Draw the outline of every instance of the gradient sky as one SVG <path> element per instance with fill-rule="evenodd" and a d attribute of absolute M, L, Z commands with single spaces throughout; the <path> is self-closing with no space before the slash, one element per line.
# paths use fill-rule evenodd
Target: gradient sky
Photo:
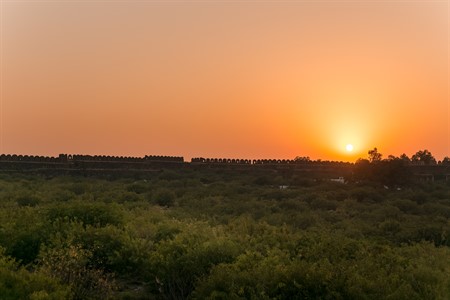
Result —
<path fill-rule="evenodd" d="M 376 147 L 385 155 L 414 154 L 417 150 L 428 149 L 439 159 L 450 155 L 449 62 L 449 5 L 447 1 L 112 1 L 3 1 L 1 5 L 2 53 L 1 153 L 52 155 L 61 153 L 139 156 L 147 155 L 178 155 L 186 157 L 293 158 L 297 156 L 309 156 L 314 159 L 351 160 L 366 156 L 369 149 Z M 352 154 L 345 153 L 345 145 L 351 143 L 356 148 Z"/>

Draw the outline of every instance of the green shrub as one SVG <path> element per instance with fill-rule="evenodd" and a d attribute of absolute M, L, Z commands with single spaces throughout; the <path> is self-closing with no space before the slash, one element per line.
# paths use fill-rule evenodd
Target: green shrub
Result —
<path fill-rule="evenodd" d="M 22 196 L 18 197 L 16 201 L 19 206 L 28 206 L 33 207 L 39 204 L 40 201 L 38 197 L 30 195 L 26 195 L 28 196 Z"/>
<path fill-rule="evenodd" d="M 59 202 L 66 202 L 70 200 L 75 199 L 77 195 L 72 191 L 68 190 L 56 190 L 52 195 L 52 199 Z"/>
<path fill-rule="evenodd" d="M 138 194 L 142 194 L 148 191 L 149 187 L 148 184 L 146 184 L 142 182 L 136 182 L 132 184 L 127 186 L 126 190 L 129 192 L 135 193 Z"/>
<path fill-rule="evenodd" d="M 58 219 L 62 219 L 66 218 L 73 221 L 81 221 L 84 225 L 101 226 L 105 226 L 109 224 L 118 226 L 123 224 L 124 220 L 124 215 L 122 210 L 117 205 L 98 202 L 94 203 L 88 203 L 80 201 L 57 205 L 48 209 L 47 216 L 50 221 L 54 221 Z"/>
<path fill-rule="evenodd" d="M 50 232 L 50 225 L 45 221 L 45 217 L 37 208 L 23 207 L 21 208 L 15 208 L 11 211 L 4 212 L 4 215 L 1 216 L 0 227 L 0 244 L 4 247 L 7 254 L 11 256 L 17 261 L 23 264 L 28 264 L 34 261 L 38 255 L 41 244 L 47 240 Z"/>
<path fill-rule="evenodd" d="M 72 192 L 76 195 L 81 195 L 85 193 L 88 189 L 88 188 L 86 183 L 72 183 L 67 189 L 71 192 Z"/>
<path fill-rule="evenodd" d="M 73 298 L 76 299 L 110 299 L 115 288 L 115 284 L 112 278 L 101 269 L 97 269 L 89 266 L 89 262 L 92 255 L 89 251 L 83 249 L 78 245 L 70 245 L 66 247 L 44 248 L 40 256 L 39 263 L 40 271 L 48 276 L 56 279 L 66 285 L 70 286 Z"/>
<path fill-rule="evenodd" d="M 311 208 L 319 210 L 334 210 L 337 208 L 337 204 L 339 204 L 335 201 L 328 200 L 321 197 L 316 197 L 318 198 L 313 199 L 310 204 Z"/>
<path fill-rule="evenodd" d="M 4 249 L 0 249 L 0 298 L 5 300 L 40 299 L 52 299 L 56 300 L 63 299 L 70 299 L 70 287 L 60 284 L 57 280 L 38 272 L 31 273 L 24 268 L 19 266 L 15 261 L 4 254 Z"/>
<path fill-rule="evenodd" d="M 147 260 L 153 244 L 147 240 L 131 236 L 130 232 L 108 225 L 108 226 L 99 228 L 93 227 L 89 227 L 82 231 L 75 232 L 74 243 L 78 245 L 84 250 L 90 252 L 89 262 L 89 266 L 109 272 L 118 273 L 122 277 L 132 278 L 134 280 L 138 280 L 144 276 L 147 271 L 144 266 Z"/>
<path fill-rule="evenodd" d="M 203 229 L 196 226 L 188 226 L 184 232 L 179 234 L 173 239 L 161 241 L 151 254 L 149 263 L 151 275 L 149 279 L 149 283 L 154 293 L 159 294 L 165 298 L 176 299 L 184 299 L 190 295 L 198 279 L 204 276 L 207 276 L 211 267 L 217 264 L 231 262 L 238 252 L 238 247 L 232 242 L 225 238 L 215 237 L 212 231 Z"/>
<path fill-rule="evenodd" d="M 159 189 L 152 195 L 153 202 L 161 206 L 164 206 L 169 207 L 174 205 L 176 196 L 174 192 L 170 190 L 166 189 Z"/>

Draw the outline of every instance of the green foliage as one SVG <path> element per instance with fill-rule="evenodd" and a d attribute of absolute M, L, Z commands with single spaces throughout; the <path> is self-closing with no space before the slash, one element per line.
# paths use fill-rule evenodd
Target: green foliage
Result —
<path fill-rule="evenodd" d="M 82 222 L 84 225 L 101 226 L 105 226 L 109 224 L 117 226 L 123 224 L 123 214 L 118 206 L 112 204 L 96 203 L 89 203 L 78 201 L 62 205 L 56 205 L 50 208 L 47 213 L 47 217 L 50 221 L 54 221 L 58 219 L 62 219 L 66 218 L 70 220 Z"/>
<path fill-rule="evenodd" d="M 239 257 L 232 263 L 216 265 L 210 275 L 199 282 L 194 293 L 194 298 L 205 299 L 366 299 L 444 299 L 449 291 L 449 279 L 445 277 L 449 265 L 438 265 L 440 259 L 445 258 L 448 262 L 448 255 L 428 244 L 424 244 L 396 249 L 386 246 L 382 247 L 340 238 L 324 239 L 320 237 L 312 239 L 293 256 L 285 251 L 275 250 L 264 255 L 258 252 L 247 252 Z M 415 261 L 416 254 L 425 251 L 431 251 L 436 257 Z M 438 267 L 440 271 L 430 272 L 432 266 Z M 430 288 L 439 282 L 435 289 Z"/>
<path fill-rule="evenodd" d="M 126 188 L 128 192 L 136 193 L 137 194 L 141 194 L 147 192 L 149 187 L 145 182 L 134 182 L 134 183 L 130 185 Z"/>
<path fill-rule="evenodd" d="M 152 243 L 147 240 L 131 236 L 130 232 L 118 228 L 110 225 L 100 228 L 92 227 L 88 227 L 84 230 L 75 233 L 75 243 L 79 245 L 84 250 L 90 252 L 89 266 L 110 272 L 119 273 L 125 276 L 132 277 L 136 280 L 145 275 L 146 271 L 144 267 L 149 253 L 152 248 Z"/>
<path fill-rule="evenodd" d="M 336 201 L 330 201 L 332 200 L 323 199 L 322 197 L 318 197 L 314 199 L 313 199 L 310 204 L 311 208 L 321 210 L 335 210 L 337 207 L 338 206 Z"/>
<path fill-rule="evenodd" d="M 28 272 L 25 268 L 21 267 L 12 259 L 6 256 L 5 257 L 4 249 L 0 249 L 0 298 L 6 300 L 14 300 L 29 299 L 33 300 L 44 299 L 52 299 L 57 300 L 70 298 L 70 289 L 66 286 L 62 285 L 56 280 L 39 272 Z"/>
<path fill-rule="evenodd" d="M 44 248 L 39 261 L 40 270 L 45 274 L 58 280 L 62 283 L 70 286 L 73 299 L 110 299 L 115 286 L 111 278 L 105 274 L 102 270 L 89 266 L 89 262 L 93 254 L 77 245 L 69 245 L 65 247 Z"/>
<path fill-rule="evenodd" d="M 78 183 L 74 183 L 67 187 L 68 190 L 76 195 L 81 195 L 85 193 L 88 189 L 87 184 L 86 184 L 79 182 Z"/>
<path fill-rule="evenodd" d="M 25 195 L 17 198 L 17 204 L 20 206 L 28 206 L 33 207 L 39 204 L 39 202 L 40 202 L 38 197 L 30 195 Z"/>
<path fill-rule="evenodd" d="M 18 261 L 24 264 L 28 264 L 35 260 L 39 252 L 40 244 L 46 241 L 49 235 L 49 227 L 45 224 L 39 211 L 36 208 L 24 207 L 19 209 L 15 208 L 5 211 L 0 214 L 0 245 L 4 247 L 7 254 L 11 256 Z"/>
<path fill-rule="evenodd" d="M 149 263 L 151 272 L 150 283 L 155 293 L 159 292 L 164 298 L 177 299 L 184 299 L 191 293 L 198 278 L 207 275 L 211 267 L 220 263 L 228 262 L 232 261 L 238 251 L 237 245 L 223 237 L 219 238 L 210 229 L 208 230 L 199 224 L 191 224 L 181 233 L 177 235 L 172 239 L 164 240 L 157 244 L 154 252 L 151 254 Z"/>
<path fill-rule="evenodd" d="M 34 176 L 0 175 L 0 245 L 4 250 L 0 251 L 0 299 L 306 299 L 447 299 L 450 294 L 450 211 L 449 184 L 444 182 L 401 185 L 394 179 L 400 159 L 392 157 L 375 163 L 361 161 L 356 173 L 362 179 L 346 185 L 328 182 L 325 178 L 305 178 L 303 174 L 285 170 L 259 170 L 252 172 L 207 169 L 195 171 L 173 170 L 149 174 L 147 178 L 133 179 L 58 177 L 50 179 Z M 289 185 L 287 189 L 279 189 L 279 185 Z"/>
<path fill-rule="evenodd" d="M 154 193 L 153 198 L 153 202 L 161 206 L 164 206 L 169 207 L 174 205 L 176 196 L 174 192 L 168 189 L 159 189 Z"/>
<path fill-rule="evenodd" d="M 55 192 L 54 190 L 52 197 L 55 201 L 60 202 L 65 202 L 76 198 L 76 194 L 74 192 L 67 190 L 56 190 Z"/>

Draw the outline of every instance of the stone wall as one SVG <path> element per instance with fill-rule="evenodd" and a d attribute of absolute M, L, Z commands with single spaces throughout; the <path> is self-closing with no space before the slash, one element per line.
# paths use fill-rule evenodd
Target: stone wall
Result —
<path fill-rule="evenodd" d="M 294 170 L 305 173 L 310 173 L 319 172 L 323 174 L 341 172 L 337 175 L 347 174 L 351 174 L 354 164 L 341 162 L 329 161 L 320 161 L 277 159 L 255 159 L 217 158 L 204 158 L 202 157 L 192 158 L 190 162 L 184 162 L 184 157 L 170 156 L 148 155 L 141 157 L 114 156 L 98 155 L 62 154 L 56 157 L 8 154 L 2 154 L 0 157 L 0 170 L 12 170 L 16 171 L 25 170 L 53 169 L 70 170 L 115 170 L 118 172 L 121 170 L 152 170 L 168 168 L 179 168 L 183 167 L 202 168 L 221 168 L 238 170 L 259 169 Z M 416 164 L 411 164 L 408 166 L 413 174 L 420 176 L 422 174 L 431 174 L 437 178 L 448 178 L 450 171 L 450 165 L 441 163 L 432 165 Z"/>

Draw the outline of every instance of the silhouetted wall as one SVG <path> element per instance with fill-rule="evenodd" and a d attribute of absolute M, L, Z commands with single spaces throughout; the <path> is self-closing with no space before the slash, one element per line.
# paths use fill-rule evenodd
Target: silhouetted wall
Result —
<path fill-rule="evenodd" d="M 147 155 L 143 157 L 128 157 L 118 156 L 67 154 L 61 154 L 57 157 L 36 156 L 30 155 L 2 154 L 0 157 L 0 170 L 37 170 L 41 169 L 95 171 L 108 170 L 113 170 L 117 172 L 129 170 L 127 171 L 148 171 L 166 168 L 179 168 L 183 167 L 206 168 L 249 169 L 247 168 L 260 169 L 295 170 L 301 172 L 313 174 L 317 172 L 321 174 L 337 174 L 341 176 L 344 174 L 351 174 L 355 164 L 350 163 L 330 161 L 286 160 L 288 159 L 256 159 L 252 160 L 248 159 L 224 158 L 192 158 L 190 163 L 184 162 L 184 157 Z M 407 166 L 412 173 L 420 177 L 424 174 L 432 174 L 434 179 L 447 178 L 450 173 L 450 164 L 441 163 L 430 165 L 412 163 Z"/>

